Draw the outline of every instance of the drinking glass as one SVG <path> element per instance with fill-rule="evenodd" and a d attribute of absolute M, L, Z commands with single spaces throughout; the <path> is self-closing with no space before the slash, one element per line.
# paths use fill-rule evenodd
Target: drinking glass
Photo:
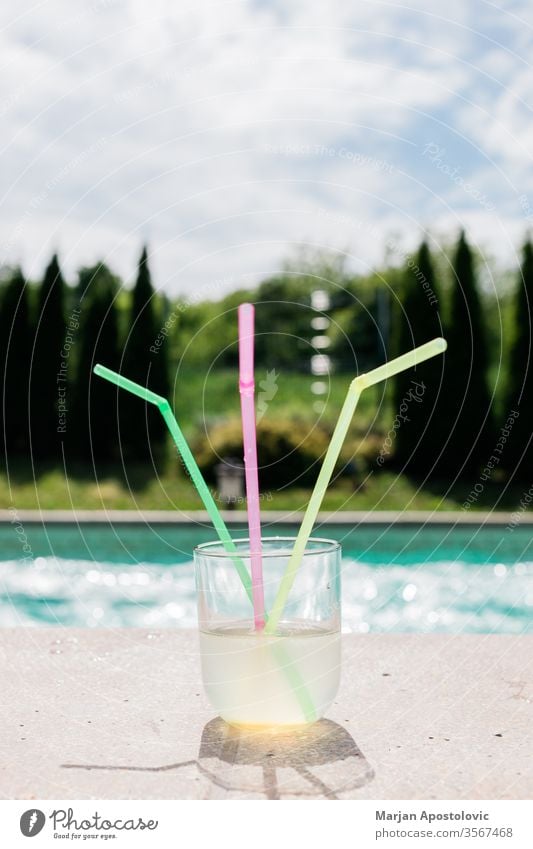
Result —
<path fill-rule="evenodd" d="M 250 575 L 250 545 L 248 539 L 235 539 L 236 553 L 229 553 L 219 541 L 199 545 L 194 552 L 197 591 L 202 679 L 209 701 L 222 718 L 232 725 L 261 726 L 290 726 L 311 723 L 322 717 L 333 701 L 339 685 L 341 657 L 340 636 L 340 575 L 341 547 L 336 541 L 312 538 L 308 542 L 285 608 L 275 634 L 269 635 L 255 629 L 252 605 L 234 564 L 239 559 Z M 296 539 L 289 537 L 274 537 L 262 539 L 262 555 L 265 607 L 268 616 Z"/>

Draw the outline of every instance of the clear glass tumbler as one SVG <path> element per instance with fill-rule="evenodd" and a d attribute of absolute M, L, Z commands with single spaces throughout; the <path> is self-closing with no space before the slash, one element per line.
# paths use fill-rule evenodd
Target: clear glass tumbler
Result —
<path fill-rule="evenodd" d="M 339 684 L 341 656 L 340 639 L 340 575 L 341 547 L 336 541 L 317 539 L 309 540 L 276 633 L 270 636 L 254 629 L 252 605 L 235 566 L 235 559 L 240 559 L 250 574 L 250 548 L 248 539 L 235 540 L 237 554 L 228 553 L 219 541 L 200 545 L 194 551 L 203 684 L 210 702 L 224 720 L 233 725 L 262 726 L 287 726 L 307 724 L 321 718 L 334 700 Z M 270 610 L 289 560 L 295 539 L 286 537 L 275 537 L 262 540 L 262 559 L 266 613 Z"/>

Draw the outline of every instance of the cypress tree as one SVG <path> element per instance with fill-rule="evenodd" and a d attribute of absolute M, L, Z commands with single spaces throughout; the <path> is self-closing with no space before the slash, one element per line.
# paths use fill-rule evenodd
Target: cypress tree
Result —
<path fill-rule="evenodd" d="M 127 377 L 161 395 L 167 398 L 168 392 L 168 376 L 166 372 L 166 360 L 161 355 L 161 347 L 167 343 L 156 345 L 162 327 L 155 308 L 154 294 L 148 262 L 147 249 L 145 245 L 140 257 L 136 282 L 131 297 L 131 305 L 120 371 Z M 120 439 L 123 452 L 126 457 L 140 461 L 147 461 L 152 455 L 153 448 L 158 453 L 165 442 L 167 432 L 165 424 L 159 412 L 151 405 L 146 404 L 126 393 L 122 393 L 119 402 Z"/>
<path fill-rule="evenodd" d="M 443 372 L 443 358 L 433 358 L 394 378 L 393 409 L 395 420 L 394 460 L 397 466 L 410 473 L 417 475 L 430 475 L 436 463 L 440 449 L 439 441 L 435 437 L 437 427 L 435 417 Z M 396 315 L 395 357 L 432 339 L 443 334 L 440 312 L 440 294 L 427 241 L 423 241 L 414 259 L 409 261 L 405 270 L 403 294 L 401 298 L 402 313 Z"/>
<path fill-rule="evenodd" d="M 2 346 L 2 353 L 3 372 L 2 377 L 3 393 L 2 406 L 3 434 L 7 459 L 17 455 L 26 455 L 29 450 L 28 403 L 31 327 L 28 300 L 28 287 L 21 270 L 17 268 L 13 272 L 4 289 L 0 313 L 0 338 Z"/>
<path fill-rule="evenodd" d="M 54 254 L 46 270 L 38 294 L 38 298 L 34 342 L 31 354 L 30 379 L 30 416 L 31 450 L 35 459 L 52 459 L 59 461 L 61 457 L 61 444 L 64 439 L 64 420 L 60 418 L 59 402 L 60 398 L 59 389 L 64 390 L 58 376 L 61 372 L 61 363 L 70 361 L 70 348 L 67 359 L 63 357 L 66 334 L 64 311 L 64 283 L 57 256 Z"/>
<path fill-rule="evenodd" d="M 533 360 L 532 347 L 533 325 L 533 246 L 529 238 L 523 248 L 523 256 L 515 299 L 514 320 L 515 335 L 510 354 L 504 414 L 502 428 L 510 419 L 513 423 L 506 444 L 502 451 L 502 465 L 519 480 L 530 481 L 533 467 L 533 444 L 531 423 L 533 416 Z"/>
<path fill-rule="evenodd" d="M 72 456 L 83 461 L 102 462 L 109 461 L 117 457 L 119 447 L 116 410 L 117 391 L 111 384 L 93 375 L 94 364 L 100 363 L 116 371 L 119 367 L 118 318 L 116 304 L 116 298 L 119 288 L 119 280 L 103 262 L 92 267 L 82 269 L 79 274 L 79 288 L 81 306 L 79 352 L 76 368 L 76 379 L 72 389 L 73 405 L 69 445 Z"/>
<path fill-rule="evenodd" d="M 475 476 L 482 465 L 489 459 L 493 445 L 491 398 L 488 387 L 487 374 L 489 359 L 482 307 L 476 281 L 473 256 L 464 233 L 460 233 L 454 257 L 450 312 L 445 334 L 448 342 L 448 349 L 445 355 L 444 379 L 437 419 L 443 444 L 449 439 L 443 452 L 440 464 L 441 472 L 450 478 Z"/>
<path fill-rule="evenodd" d="M 171 386 L 169 372 L 170 342 L 170 330 L 174 326 L 176 319 L 175 314 L 167 325 L 168 333 L 165 329 L 165 324 L 170 317 L 172 312 L 172 308 L 169 300 L 166 295 L 162 295 L 160 299 L 160 308 L 156 315 L 157 333 L 164 331 L 164 335 L 159 341 L 163 339 L 162 343 L 159 347 L 153 346 L 159 352 L 156 356 L 152 350 L 152 367 L 151 371 L 155 385 L 159 387 L 156 391 L 164 397 L 170 397 Z M 166 427 L 161 441 L 166 441 Z"/>

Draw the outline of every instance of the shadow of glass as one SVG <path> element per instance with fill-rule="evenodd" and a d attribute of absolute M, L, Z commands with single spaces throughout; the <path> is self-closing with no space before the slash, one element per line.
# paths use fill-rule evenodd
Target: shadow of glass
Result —
<path fill-rule="evenodd" d="M 205 725 L 201 739 L 198 766 L 202 773 L 218 786 L 229 792 L 254 793 L 260 792 L 268 799 L 295 798 L 320 798 L 335 799 L 370 782 L 374 776 L 373 770 L 349 733 L 335 722 L 325 719 L 308 726 L 284 730 L 232 727 L 218 717 Z"/>
<path fill-rule="evenodd" d="M 156 766 L 101 765 L 95 764 L 62 764 L 63 769 L 73 769 L 137 772 L 169 772 L 194 765 L 209 782 L 229 794 L 260 794 L 267 799 L 302 798 L 338 799 L 370 782 L 374 776 L 374 771 L 349 733 L 335 722 L 323 719 L 311 725 L 287 730 L 245 728 L 230 726 L 219 717 L 207 723 L 203 730 L 197 759 Z"/>

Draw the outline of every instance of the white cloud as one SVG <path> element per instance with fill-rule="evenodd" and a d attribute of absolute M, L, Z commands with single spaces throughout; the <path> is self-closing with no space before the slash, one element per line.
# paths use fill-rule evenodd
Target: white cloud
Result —
<path fill-rule="evenodd" d="M 522 58 L 525 7 L 513 3 L 499 10 L 481 0 L 473 4 L 450 0 L 445 11 L 439 2 L 396 3 L 301 0 L 290 2 L 200 2 L 171 10 L 165 0 L 95 0 L 88 5 L 70 0 L 45 0 L 38 5 L 4 0 L 0 28 L 0 48 L 4 72 L 0 77 L 0 112 L 3 124 L 3 162 L 8 176 L 0 209 L 4 260 L 24 260 L 28 272 L 39 273 L 51 250 L 59 246 L 68 272 L 103 255 L 124 275 L 132 276 L 141 240 L 150 239 L 156 282 L 170 291 L 183 291 L 222 277 L 238 281 L 274 268 L 294 243 L 302 241 L 350 247 L 361 265 L 379 261 L 386 233 L 396 229 L 408 243 L 418 236 L 419 225 L 451 226 L 459 221 L 481 232 L 507 234 L 502 246 L 519 237 L 522 222 L 512 185 L 527 186 L 532 117 L 526 103 L 533 76 Z M 443 144 L 471 182 L 489 187 L 497 209 L 491 213 L 423 158 L 423 145 L 432 141 Z M 355 240 L 350 218 L 383 231 L 383 239 Z"/>

